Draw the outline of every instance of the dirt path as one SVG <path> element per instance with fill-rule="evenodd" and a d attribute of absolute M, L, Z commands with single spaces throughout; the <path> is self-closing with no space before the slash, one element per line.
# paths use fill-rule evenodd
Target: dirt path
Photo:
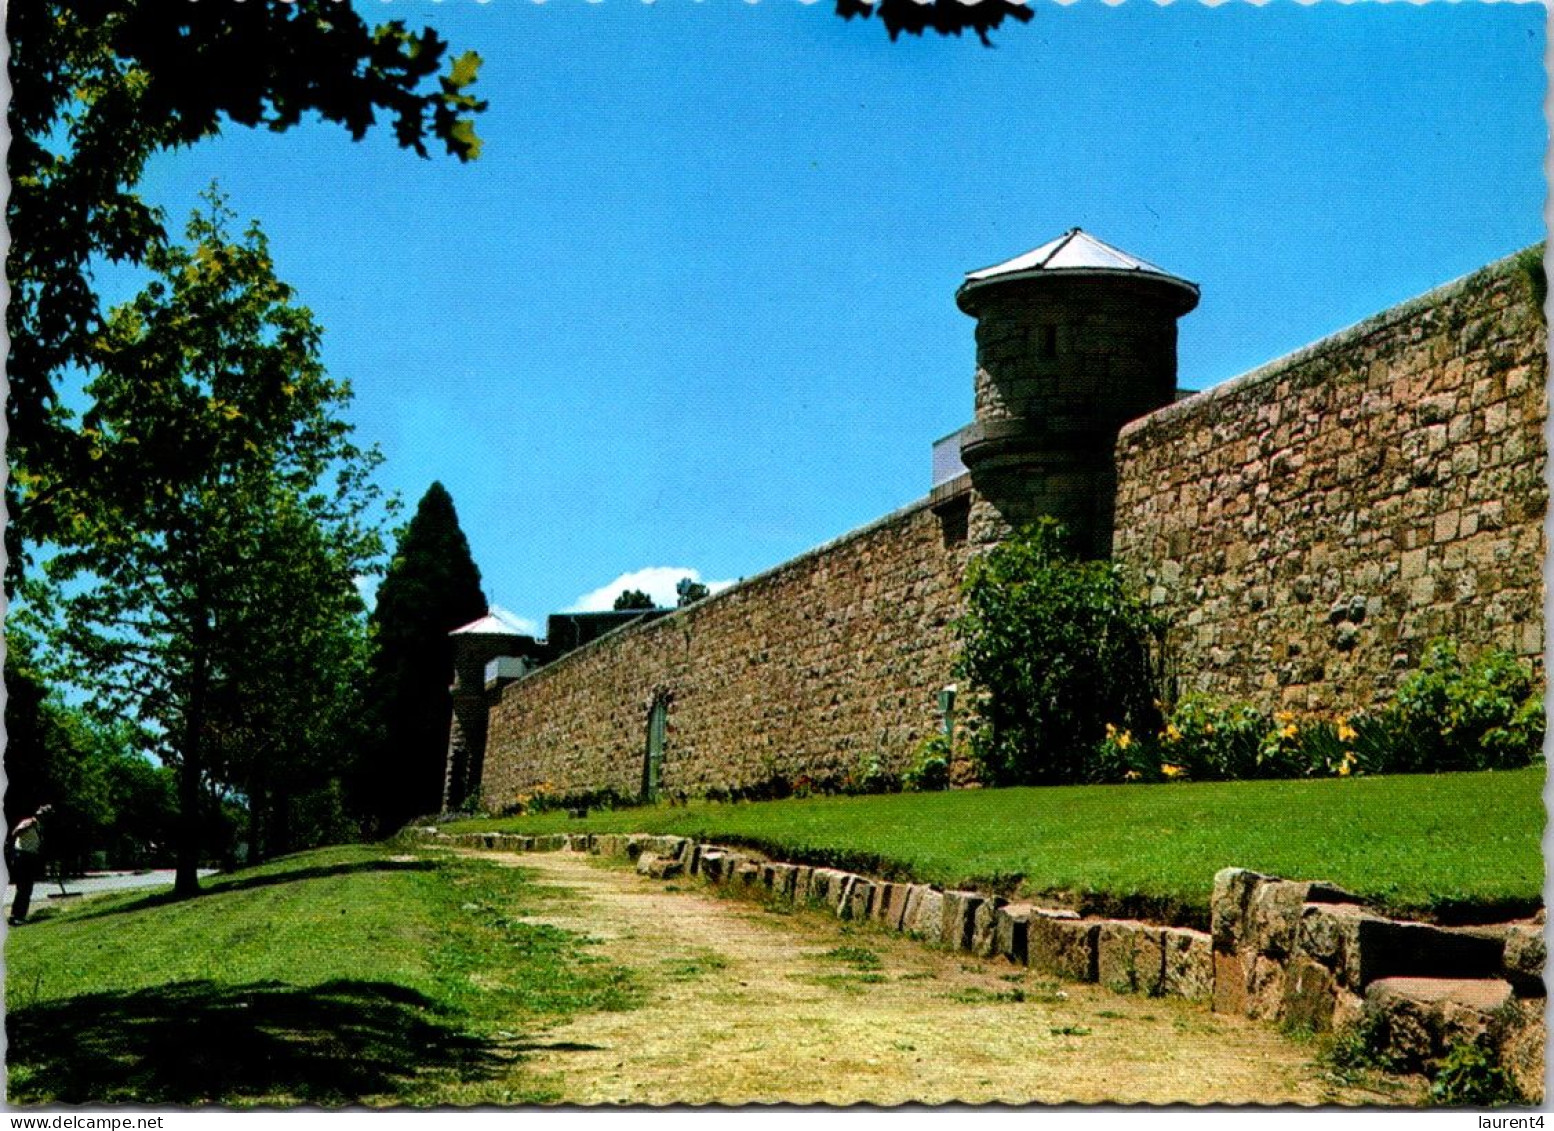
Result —
<path fill-rule="evenodd" d="M 565 1051 L 541 1051 L 526 1065 L 573 1103 L 940 1103 L 945 1102 L 1296 1103 L 1399 1103 L 1408 1096 L 1335 1085 L 1312 1061 L 1314 1046 L 1283 1038 L 1270 1027 L 1178 1001 L 1116 995 L 1095 986 L 1060 984 L 1009 964 L 942 953 L 867 925 L 842 924 L 819 915 L 771 911 L 751 902 L 721 897 L 691 880 L 680 889 L 579 854 L 472 854 L 532 871 L 538 884 L 566 887 L 581 897 L 562 914 L 535 918 L 599 939 L 599 954 L 634 970 L 647 989 L 647 1003 L 632 1012 L 586 1014 L 548 1032 L 546 1041 Z"/>

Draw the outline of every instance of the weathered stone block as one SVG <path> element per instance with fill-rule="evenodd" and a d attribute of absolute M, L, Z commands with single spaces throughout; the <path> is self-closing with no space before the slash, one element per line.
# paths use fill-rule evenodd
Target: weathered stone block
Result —
<path fill-rule="evenodd" d="M 1247 951 L 1243 953 L 1251 956 L 1251 976 L 1248 988 L 1245 1012 L 1247 1016 L 1258 1019 L 1274 1019 L 1278 1017 L 1284 1001 L 1286 977 L 1285 960 Z"/>
<path fill-rule="evenodd" d="M 1028 965 L 1028 923 L 1036 908 L 1030 903 L 1004 904 L 997 908 L 994 915 L 995 952 L 1020 965 Z"/>
<path fill-rule="evenodd" d="M 939 940 L 944 947 L 954 950 L 970 950 L 974 931 L 974 920 L 976 911 L 985 900 L 980 893 L 965 891 L 948 891 L 943 893 L 941 908 L 942 919 Z"/>
<path fill-rule="evenodd" d="M 1311 883 L 1277 880 L 1265 880 L 1254 885 L 1248 902 L 1239 946 L 1248 947 L 1259 954 L 1280 958 L 1292 954 L 1297 941 L 1302 911 Z"/>
<path fill-rule="evenodd" d="M 1419 923 L 1393 921 L 1347 904 L 1307 904 L 1301 920 L 1298 952 L 1330 968 L 1341 986 L 1357 992 L 1380 978 L 1447 976 L 1473 978 L 1498 976 L 1501 967 L 1504 945 L 1500 940 Z"/>
<path fill-rule="evenodd" d="M 683 852 L 688 842 L 687 838 L 679 836 L 658 836 L 649 839 L 649 847 L 661 857 L 678 859 Z"/>
<path fill-rule="evenodd" d="M 1296 957 L 1289 960 L 1284 979 L 1283 999 L 1279 1015 L 1281 1020 L 1316 1033 L 1329 1032 L 1332 1028 L 1339 987 L 1328 968 L 1308 958 Z"/>
<path fill-rule="evenodd" d="M 905 927 L 907 933 L 917 938 L 937 943 L 943 938 L 943 914 L 944 898 L 943 893 L 927 886 L 917 888 L 916 908 L 910 909 Z"/>
<path fill-rule="evenodd" d="M 733 881 L 736 886 L 747 891 L 760 888 L 761 872 L 761 867 L 758 863 L 748 860 L 741 860 L 734 868 Z"/>
<path fill-rule="evenodd" d="M 1363 1019 L 1365 1007 L 1364 997 L 1341 986 L 1336 986 L 1334 992 L 1334 1005 L 1331 1023 L 1332 1031 L 1341 1031 L 1357 1024 Z"/>
<path fill-rule="evenodd" d="M 870 915 L 871 919 L 882 924 L 886 923 L 888 918 L 888 912 L 895 889 L 900 885 L 889 882 L 880 882 L 875 885 L 876 889 L 874 898 L 871 904 Z"/>
<path fill-rule="evenodd" d="M 638 856 L 636 868 L 638 873 L 659 879 L 669 879 L 678 877 L 684 873 L 684 863 L 677 858 L 659 856 L 655 853 L 645 852 Z"/>
<path fill-rule="evenodd" d="M 1032 915 L 1028 921 L 1028 966 L 1034 970 L 1076 982 L 1096 982 L 1097 976 L 1096 941 L 1099 927 L 1097 923 L 1078 920 L 1049 918 L 1041 915 Z"/>
<path fill-rule="evenodd" d="M 818 906 L 825 906 L 834 909 L 840 900 L 842 884 L 846 874 L 836 869 L 817 868 L 812 871 L 808 896 L 809 902 Z"/>
<path fill-rule="evenodd" d="M 890 885 L 885 905 L 882 921 L 887 928 L 894 931 L 902 931 L 909 899 L 916 885 L 898 883 Z"/>
<path fill-rule="evenodd" d="M 862 878 L 853 873 L 843 873 L 839 882 L 833 881 L 831 892 L 831 897 L 828 901 L 831 913 L 839 918 L 844 917 L 849 907 L 852 891 Z"/>
<path fill-rule="evenodd" d="M 859 877 L 849 888 L 844 906 L 840 909 L 842 918 L 855 921 L 863 921 L 868 919 L 872 902 L 875 896 L 875 884 Z"/>
<path fill-rule="evenodd" d="M 1380 1014 L 1384 1021 L 1389 1051 L 1403 1060 L 1408 1067 L 1416 1068 L 1442 1054 L 1454 1043 L 1472 1041 L 1483 1035 L 1498 1036 L 1497 1021 L 1512 1000 L 1512 987 L 1501 979 L 1446 979 L 1401 977 L 1377 979 L 1365 993 L 1366 1009 Z"/>
<path fill-rule="evenodd" d="M 799 865 L 795 874 L 793 899 L 795 906 L 802 906 L 808 904 L 810 897 L 811 882 L 814 868 L 806 865 Z"/>
<path fill-rule="evenodd" d="M 1211 935 L 1204 932 L 1181 928 L 1166 928 L 1161 931 L 1163 950 L 1163 971 L 1161 989 L 1163 994 L 1195 1001 L 1208 1001 L 1213 997 L 1214 971 Z"/>
<path fill-rule="evenodd" d="M 710 882 L 717 883 L 725 878 L 729 864 L 729 854 L 717 849 L 704 848 L 700 855 L 699 864 L 701 874 Z"/>
<path fill-rule="evenodd" d="M 793 865 L 777 863 L 768 865 L 770 873 L 770 888 L 773 898 L 782 903 L 792 903 L 794 898 L 794 886 L 798 869 Z"/>
<path fill-rule="evenodd" d="M 1214 950 L 1227 953 L 1234 952 L 1241 946 L 1250 901 L 1257 886 L 1272 878 L 1246 869 L 1232 867 L 1216 872 L 1211 900 L 1211 930 Z"/>
<path fill-rule="evenodd" d="M 621 834 L 599 834 L 597 841 L 599 854 L 606 857 L 621 858 L 628 856 L 628 844 L 627 837 Z"/>
<path fill-rule="evenodd" d="M 1524 1005 L 1517 1010 L 1499 1044 L 1500 1060 L 1523 1095 L 1534 1105 L 1542 1104 L 1545 1097 L 1545 1063 L 1546 1029 L 1541 1011 Z"/>
<path fill-rule="evenodd" d="M 997 911 L 1008 903 L 1003 897 L 991 897 L 981 902 L 974 912 L 970 945 L 969 949 L 978 956 L 986 958 L 997 954 L 996 935 Z"/>
<path fill-rule="evenodd" d="M 1161 991 L 1164 973 L 1164 956 L 1162 928 L 1134 921 L 1103 921 L 1099 925 L 1096 943 L 1097 981 L 1116 992 L 1156 994 Z"/>
<path fill-rule="evenodd" d="M 1544 972 L 1547 960 L 1547 947 L 1542 926 L 1533 924 L 1513 924 L 1508 929 L 1502 951 L 1502 976 L 1506 978 L 1521 996 L 1544 996 Z"/>
<path fill-rule="evenodd" d="M 1250 951 L 1238 952 L 1221 951 L 1216 945 L 1213 953 L 1214 971 L 1214 985 L 1212 1007 L 1214 1012 L 1243 1015 L 1247 1012 L 1249 994 L 1255 957 Z"/>

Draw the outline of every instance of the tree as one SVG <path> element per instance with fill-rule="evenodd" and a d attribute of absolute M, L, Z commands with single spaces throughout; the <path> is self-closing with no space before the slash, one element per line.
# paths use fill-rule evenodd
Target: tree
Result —
<path fill-rule="evenodd" d="M 235 643 L 220 698 L 213 708 L 216 775 L 240 793 L 246 809 L 246 837 L 251 862 L 359 833 L 346 814 L 340 782 L 355 758 L 365 732 L 361 722 L 366 654 L 365 608 L 353 586 L 338 583 L 330 543 L 309 514 L 281 491 L 260 504 L 253 534 L 256 550 L 245 591 L 248 601 L 234 605 L 225 631 Z M 279 594 L 309 594 L 309 600 L 274 600 Z M 333 576 L 337 581 L 319 587 L 314 580 Z"/>
<path fill-rule="evenodd" d="M 410 818 L 441 810 L 452 706 L 449 688 L 454 662 L 449 632 L 487 614 L 480 578 L 450 495 L 440 482 L 434 482 L 419 502 L 414 516 L 399 534 L 396 549 L 378 593 L 371 621 L 373 637 L 369 697 L 375 730 L 358 788 L 382 832 L 393 830 Z"/>
<path fill-rule="evenodd" d="M 52 472 L 86 457 L 56 397 L 56 382 L 69 367 L 85 365 L 101 320 L 89 266 L 95 257 L 138 264 L 165 236 L 161 216 L 133 192 L 151 156 L 214 136 L 227 122 L 284 132 L 312 113 L 339 124 L 358 140 L 387 113 L 398 144 L 424 156 L 434 140 L 465 162 L 481 152 L 473 120 L 487 105 L 469 93 L 482 61 L 474 51 L 448 57 L 448 43 L 429 27 L 413 33 L 398 19 L 371 26 L 347 4 L 325 0 L 252 0 L 248 3 L 169 3 L 159 0 L 33 0 L 8 6 L 7 23 L 12 88 L 9 219 L 9 456 L 12 463 Z M 891 35 L 974 31 L 984 41 L 1005 19 L 1030 20 L 1031 10 L 1013 0 L 940 0 L 922 5 L 915 0 L 837 0 L 836 12 L 845 19 L 878 17 Z M 29 539 L 46 537 L 57 511 L 37 496 L 25 521 Z M 13 564 L 21 561 L 21 524 L 9 527 Z"/>
<path fill-rule="evenodd" d="M 371 27 L 347 4 L 316 0 L 168 4 L 157 0 L 36 0 L 8 5 L 7 30 L 11 54 L 9 253 L 8 459 L 59 484 L 84 473 L 93 443 L 75 430 L 56 396 L 58 381 L 72 366 L 90 370 L 103 324 L 90 273 L 94 258 L 141 264 L 166 239 L 161 216 L 133 192 L 152 155 L 215 135 L 226 122 L 286 131 L 311 113 L 340 124 L 357 140 L 386 112 L 398 144 L 425 156 L 433 139 L 462 161 L 476 157 L 481 147 L 472 120 L 486 105 L 469 94 L 481 61 L 472 51 L 447 59 L 448 44 L 429 28 L 414 34 L 399 20 Z M 24 536 L 32 545 L 53 535 L 66 518 L 57 495 L 34 492 L 21 523 L 14 493 L 7 536 L 9 581 L 19 576 Z"/>
<path fill-rule="evenodd" d="M 274 272 L 263 235 L 254 225 L 238 241 L 229 236 L 230 215 L 213 192 L 206 212 L 195 213 L 186 230 L 189 246 L 155 245 L 145 259 L 155 278 L 135 299 L 112 312 L 90 355 L 96 374 L 85 390 L 92 403 L 82 417 L 83 465 L 68 477 L 17 471 L 23 493 L 54 497 L 63 517 L 42 577 L 27 587 L 26 615 L 48 641 L 57 679 L 90 692 L 89 708 L 103 721 L 134 720 L 141 743 L 177 770 L 177 894 L 195 894 L 206 811 L 229 780 L 221 735 L 265 688 L 254 680 L 251 653 L 282 665 L 289 650 L 315 642 L 290 638 L 298 608 L 333 607 L 354 597 L 354 578 L 372 569 L 382 541 L 372 513 L 379 495 L 368 479 L 378 457 L 355 446 L 339 412 L 350 400 L 349 384 L 329 378 L 318 359 L 319 329 Z M 307 525 L 315 539 L 305 568 L 275 568 L 277 514 Z"/>
<path fill-rule="evenodd" d="M 644 591 L 633 589 L 627 589 L 617 596 L 612 607 L 616 611 L 653 610 L 656 606 L 652 598 Z"/>
<path fill-rule="evenodd" d="M 894 42 L 903 32 L 919 37 L 930 30 L 942 35 L 958 35 L 967 30 L 974 32 L 985 46 L 991 46 L 989 33 L 1002 25 L 1005 19 L 1028 23 L 1034 15 L 1029 4 L 1017 0 L 922 0 L 878 0 L 872 3 L 867 0 L 836 0 L 835 11 L 845 19 L 878 17 Z"/>
<path fill-rule="evenodd" d="M 677 600 L 677 607 L 683 608 L 695 603 L 707 597 L 710 591 L 706 585 L 695 581 L 688 576 L 679 581 L 676 586 Z"/>
<path fill-rule="evenodd" d="M 1064 528 L 1052 519 L 1043 519 L 969 564 L 964 584 L 968 612 L 954 625 L 962 647 L 956 674 L 974 686 L 973 754 L 985 785 L 1044 784 L 1085 780 L 1088 761 L 1110 724 L 1142 733 L 1153 733 L 1160 725 L 1157 659 L 1160 625 L 1126 589 L 1118 567 L 1110 562 L 1073 560 L 1066 552 Z"/>

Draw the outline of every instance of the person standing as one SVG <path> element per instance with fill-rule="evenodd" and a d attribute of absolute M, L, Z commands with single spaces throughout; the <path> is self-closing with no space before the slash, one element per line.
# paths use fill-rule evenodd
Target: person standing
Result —
<path fill-rule="evenodd" d="M 21 820 L 11 831 L 6 843 L 7 862 L 16 891 L 8 921 L 12 927 L 26 922 L 34 885 L 42 870 L 43 822 L 52 807 L 44 804 L 32 815 Z"/>

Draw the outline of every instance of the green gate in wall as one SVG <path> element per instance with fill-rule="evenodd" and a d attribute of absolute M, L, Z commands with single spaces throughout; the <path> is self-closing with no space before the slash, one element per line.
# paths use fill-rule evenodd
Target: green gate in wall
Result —
<path fill-rule="evenodd" d="M 661 769 L 667 730 L 667 703 L 660 700 L 654 702 L 649 715 L 647 730 L 647 737 L 642 776 L 641 799 L 645 802 L 655 801 L 659 793 Z"/>

